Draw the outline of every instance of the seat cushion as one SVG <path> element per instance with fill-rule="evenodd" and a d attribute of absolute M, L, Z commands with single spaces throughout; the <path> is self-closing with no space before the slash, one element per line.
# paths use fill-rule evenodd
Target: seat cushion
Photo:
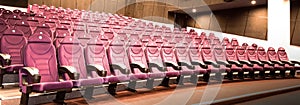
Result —
<path fill-rule="evenodd" d="M 100 85 L 104 83 L 104 79 L 100 77 L 96 78 L 92 78 L 86 79 L 73 80 L 72 83 L 73 81 L 73 86 L 76 87 L 85 86 L 96 85 Z"/>
<path fill-rule="evenodd" d="M 184 70 L 180 70 L 180 74 L 183 75 L 189 75 L 194 74 L 194 71 L 192 70 L 188 70 L 182 69 Z"/>
<path fill-rule="evenodd" d="M 274 67 L 267 64 L 264 65 L 264 70 L 274 70 Z"/>
<path fill-rule="evenodd" d="M 179 71 L 171 70 L 169 71 L 167 71 L 166 74 L 167 77 L 176 77 L 180 75 Z"/>
<path fill-rule="evenodd" d="M 285 70 L 285 68 L 284 67 L 277 64 L 275 64 L 274 67 L 275 70 Z"/>
<path fill-rule="evenodd" d="M 253 69 L 255 71 L 263 71 L 265 69 L 263 67 L 256 64 L 254 64 Z"/>
<path fill-rule="evenodd" d="M 157 72 L 153 73 L 149 73 L 148 76 L 150 78 L 161 78 L 165 77 L 166 74 L 163 72 Z"/>
<path fill-rule="evenodd" d="M 104 78 L 105 82 L 105 83 L 112 82 L 119 82 L 131 80 L 130 79 L 127 75 L 116 75 L 118 76 L 110 75 L 112 76 L 108 76 Z"/>
<path fill-rule="evenodd" d="M 211 73 L 214 73 L 219 72 L 219 69 L 212 66 L 213 65 L 208 65 L 207 71 Z"/>
<path fill-rule="evenodd" d="M 242 70 L 245 71 L 253 71 L 253 68 L 248 66 L 249 65 L 243 64 Z"/>
<path fill-rule="evenodd" d="M 135 74 L 129 74 L 130 79 L 133 80 L 146 79 L 148 78 L 148 75 L 144 73 L 139 73 Z"/>
<path fill-rule="evenodd" d="M 231 70 L 233 72 L 238 72 L 242 71 L 242 68 L 235 65 L 232 65 Z"/>
<path fill-rule="evenodd" d="M 286 66 L 284 66 L 286 70 L 294 70 L 294 66 L 291 66 L 287 64 L 284 65 Z"/>
<path fill-rule="evenodd" d="M 295 66 L 295 70 L 300 70 L 300 66 Z"/>
<path fill-rule="evenodd" d="M 223 65 L 220 65 L 220 72 L 231 72 L 231 69 Z"/>
<path fill-rule="evenodd" d="M 36 92 L 51 91 L 55 90 L 64 89 L 72 88 L 73 86 L 73 85 L 72 81 L 63 81 L 61 82 L 49 82 L 37 83 L 32 85 L 32 90 Z"/>

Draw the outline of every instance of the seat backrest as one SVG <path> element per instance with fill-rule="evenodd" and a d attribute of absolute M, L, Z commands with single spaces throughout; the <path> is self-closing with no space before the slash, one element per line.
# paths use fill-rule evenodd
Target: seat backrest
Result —
<path fill-rule="evenodd" d="M 247 49 L 248 47 L 248 43 L 243 43 L 242 46 L 243 48 Z"/>
<path fill-rule="evenodd" d="M 224 37 L 222 41 L 222 46 L 228 46 L 226 45 L 230 44 L 230 42 L 228 38 L 226 37 Z"/>
<path fill-rule="evenodd" d="M 288 55 L 287 54 L 284 48 L 283 47 L 279 47 L 277 52 L 279 59 L 279 60 L 284 61 L 289 61 Z"/>
<path fill-rule="evenodd" d="M 46 19 L 45 22 L 50 28 L 53 32 L 57 26 L 57 21 L 52 19 Z"/>
<path fill-rule="evenodd" d="M 269 61 L 267 54 L 264 48 L 262 47 L 258 47 L 257 52 L 258 57 L 260 61 Z"/>
<path fill-rule="evenodd" d="M 92 37 L 88 34 L 80 36 L 78 38 L 79 42 L 80 40 L 80 45 L 85 48 L 90 39 L 92 39 Z"/>
<path fill-rule="evenodd" d="M 158 46 L 155 42 L 151 41 L 150 42 L 149 41 L 145 50 L 147 62 L 150 63 L 154 63 L 160 66 L 161 67 L 163 67 L 162 58 L 160 52 L 160 50 Z"/>
<path fill-rule="evenodd" d="M 23 56 L 23 62 L 25 67 L 34 67 L 38 69 L 39 69 L 39 73 L 41 76 L 41 82 L 57 82 L 58 80 L 58 72 L 57 65 L 56 52 L 55 48 L 52 43 L 51 38 L 46 35 L 45 35 L 42 33 L 36 33 L 29 37 L 27 46 L 26 44 L 25 46 L 22 54 Z"/>
<path fill-rule="evenodd" d="M 20 15 L 14 14 L 12 15 L 10 15 L 7 20 L 7 23 L 12 26 L 13 26 L 20 21 L 21 21 L 21 17 L 18 16 Z"/>
<path fill-rule="evenodd" d="M 180 62 L 184 62 L 190 65 L 191 65 L 191 59 L 190 61 L 189 51 L 188 44 L 186 43 L 179 43 L 177 44 L 176 45 L 175 50 L 175 54 L 177 58 L 177 61 Z"/>
<path fill-rule="evenodd" d="M 226 61 L 226 58 L 224 50 L 222 46 L 220 45 L 216 45 L 214 48 L 214 52 L 213 50 L 215 58 L 217 61 Z"/>
<path fill-rule="evenodd" d="M 202 62 L 203 60 L 201 54 L 200 49 L 198 45 L 198 43 L 194 42 L 193 41 L 189 47 L 189 52 L 190 58 L 192 62 Z"/>
<path fill-rule="evenodd" d="M 108 51 L 108 55 L 109 63 L 112 64 L 120 65 L 127 68 L 128 69 L 130 68 L 129 63 L 128 57 L 126 53 L 125 47 L 125 43 L 119 39 L 116 39 L 112 41 L 109 46 Z M 122 71 L 115 69 L 117 68 L 112 68 L 112 73 L 113 71 L 114 75 L 120 75 L 124 74 L 124 72 L 120 72 Z"/>
<path fill-rule="evenodd" d="M 239 45 L 236 49 L 236 53 L 238 60 L 244 60 L 248 61 L 248 59 L 249 61 L 248 56 L 246 52 L 246 49 L 244 47 L 240 46 Z"/>
<path fill-rule="evenodd" d="M 39 32 L 43 31 L 49 34 L 52 39 L 54 39 L 53 34 L 53 33 L 50 28 L 50 26 L 44 23 L 40 24 L 39 24 L 35 30 L 34 32 Z"/>
<path fill-rule="evenodd" d="M 99 37 L 101 34 L 101 30 L 97 29 L 89 29 L 88 32 L 89 35 L 94 38 Z"/>
<path fill-rule="evenodd" d="M 31 28 L 31 30 L 35 30 L 35 29 L 39 23 L 39 21 L 34 17 L 28 17 L 27 20 L 28 23 Z"/>
<path fill-rule="evenodd" d="M 246 52 L 248 56 L 249 60 L 256 61 L 260 60 L 258 59 L 258 55 L 256 49 L 254 47 L 250 46 L 249 46 L 246 51 Z"/>
<path fill-rule="evenodd" d="M 64 38 L 60 44 L 60 46 L 58 48 L 58 57 L 59 65 L 62 66 L 71 66 L 75 67 L 78 73 L 80 73 L 80 78 L 87 78 L 87 74 L 85 60 L 84 56 L 83 49 L 80 45 L 80 44 L 79 40 L 74 37 L 70 36 L 68 36 Z"/>
<path fill-rule="evenodd" d="M 29 13 L 25 12 L 21 12 L 19 15 L 23 21 L 24 20 L 25 20 L 30 16 Z"/>
<path fill-rule="evenodd" d="M 210 44 L 208 44 L 204 43 L 201 49 L 201 54 L 204 62 L 205 61 L 209 61 L 207 60 L 211 61 L 215 61 L 215 56 L 214 58 L 213 52 L 211 48 Z"/>
<path fill-rule="evenodd" d="M 12 55 L 11 56 L 11 64 L 21 64 L 23 63 L 21 59 L 21 51 L 23 47 L 26 43 L 27 45 L 27 39 L 26 39 L 21 31 L 14 28 L 8 28 L 5 32 L 4 30 L 3 37 L 2 35 L 0 44 L 1 48 L 1 53 L 6 54 Z"/>
<path fill-rule="evenodd" d="M 172 62 L 177 63 L 177 59 L 174 51 L 174 46 L 172 46 L 172 45 L 168 43 L 164 43 L 161 48 L 161 55 L 164 62 Z"/>
<path fill-rule="evenodd" d="M 231 43 L 231 45 L 235 48 L 239 46 L 238 40 L 236 38 L 232 38 Z"/>
<path fill-rule="evenodd" d="M 258 45 L 254 43 L 251 45 L 251 46 L 255 48 L 256 50 L 258 46 Z"/>
<path fill-rule="evenodd" d="M 24 20 L 20 21 L 15 24 L 15 28 L 18 30 L 22 31 L 25 37 L 28 38 L 29 38 L 30 35 L 31 37 L 32 31 L 27 21 L 22 21 Z"/>
<path fill-rule="evenodd" d="M 279 59 L 277 53 L 273 47 L 269 47 L 267 53 L 268 57 L 270 61 L 279 61 Z"/>
<path fill-rule="evenodd" d="M 54 45 L 58 48 L 59 47 L 62 40 L 67 36 L 71 36 L 67 27 L 61 26 L 60 26 L 56 28 L 55 34 L 55 38 Z"/>
<path fill-rule="evenodd" d="M 229 43 L 226 47 L 225 51 L 226 59 L 229 60 L 234 61 L 238 61 L 235 51 L 235 48 L 231 45 Z"/>
<path fill-rule="evenodd" d="M 9 10 L 4 10 L 2 13 L 1 17 L 4 19 L 6 19 L 12 15 L 13 15 L 13 12 Z"/>
<path fill-rule="evenodd" d="M 82 27 L 74 27 L 73 30 L 73 34 L 72 35 L 76 37 L 77 37 L 81 36 L 86 35 L 86 32 L 84 28 Z"/>
<path fill-rule="evenodd" d="M 85 55 L 86 64 L 92 64 L 101 65 L 107 72 L 107 76 L 110 76 L 111 74 L 109 66 L 109 64 L 107 56 L 106 49 L 104 45 L 100 39 L 98 38 L 96 39 L 92 39 L 88 42 L 86 47 L 84 51 Z M 94 74 L 93 76 L 95 76 Z"/>
<path fill-rule="evenodd" d="M 2 36 L 4 31 L 9 27 L 7 23 L 8 22 L 6 22 L 2 19 L 0 17 L 0 38 Z"/>
<path fill-rule="evenodd" d="M 130 63 L 141 64 L 145 65 L 146 68 L 148 68 L 146 59 L 144 50 L 143 49 L 142 43 L 140 41 L 136 40 L 136 41 L 131 42 L 128 49 L 127 49 L 129 60 Z M 135 68 L 132 71 L 135 73 L 141 73 L 141 71 L 139 69 Z"/>
<path fill-rule="evenodd" d="M 114 36 L 115 38 L 115 33 L 114 32 L 110 30 L 111 31 L 104 31 L 103 35 L 107 37 L 109 40 L 113 40 Z"/>

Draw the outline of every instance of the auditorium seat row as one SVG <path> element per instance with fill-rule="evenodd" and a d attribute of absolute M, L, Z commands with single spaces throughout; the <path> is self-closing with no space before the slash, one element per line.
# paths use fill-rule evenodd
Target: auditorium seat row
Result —
<path fill-rule="evenodd" d="M 153 83 L 155 79 L 162 79 L 160 86 L 169 87 L 169 79 L 176 76 L 175 84 L 184 85 L 184 78 L 190 76 L 189 82 L 196 84 L 200 79 L 197 77 L 203 77 L 204 81 L 208 82 L 212 80 L 222 81 L 224 78 L 232 80 L 237 76 L 239 80 L 248 77 L 252 79 L 261 78 L 276 78 L 277 70 L 282 78 L 286 78 L 286 71 L 290 71 L 288 76 L 295 77 L 295 71 L 300 69 L 300 62 L 296 61 L 290 61 L 284 48 L 280 47 L 277 51 L 272 47 L 265 49 L 254 44 L 250 46 L 245 42 L 240 46 L 238 40 L 234 38 L 230 40 L 226 37 L 221 40 L 211 32 L 208 36 L 204 32 L 199 35 L 193 30 L 181 29 L 155 25 L 128 17 L 111 14 L 75 10 L 43 6 L 33 5 L 29 5 L 27 13 L 16 10 L 12 12 L 4 9 L 0 9 L 1 16 L 0 23 L 0 35 L 1 40 L 0 44 L 1 58 L 0 85 L 2 86 L 3 74 L 16 73 L 19 75 L 19 81 L 22 95 L 20 104 L 28 105 L 29 94 L 33 92 L 57 92 L 54 102 L 63 104 L 66 93 L 71 92 L 73 88 L 78 88 L 85 91 L 83 96 L 87 98 L 92 98 L 94 86 L 105 84 L 109 85 L 107 91 L 112 95 L 116 95 L 116 88 L 119 82 L 128 82 L 127 91 L 136 92 L 136 85 L 138 80 L 147 80 L 145 88 L 154 89 Z M 49 17 L 59 17 L 54 20 Z M 27 18 L 23 18 L 26 14 Z"/>

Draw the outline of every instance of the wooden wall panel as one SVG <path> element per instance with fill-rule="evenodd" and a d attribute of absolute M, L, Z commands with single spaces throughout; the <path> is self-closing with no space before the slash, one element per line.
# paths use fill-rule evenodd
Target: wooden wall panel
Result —
<path fill-rule="evenodd" d="M 165 0 L 165 3 L 169 6 L 173 6 L 177 8 L 179 4 L 179 0 Z"/>
<path fill-rule="evenodd" d="M 126 0 L 126 5 L 125 12 L 126 16 L 134 17 L 135 11 L 135 6 L 136 0 Z"/>
<path fill-rule="evenodd" d="M 166 17 L 164 12 L 166 8 L 166 3 L 165 5 L 164 0 L 160 1 L 162 2 L 157 2 L 154 4 L 153 13 L 153 17 L 154 15 L 155 19 L 153 19 L 153 21 L 162 22 L 164 22 L 164 18 Z"/>
<path fill-rule="evenodd" d="M 104 4 L 106 5 L 104 11 L 110 13 L 116 13 L 117 9 L 117 0 L 105 0 L 105 3 Z"/>
<path fill-rule="evenodd" d="M 227 15 L 219 14 L 214 14 L 216 15 L 212 15 L 212 16 L 209 29 L 212 30 L 221 32 L 225 32 L 226 30 L 227 20 L 228 16 Z"/>
<path fill-rule="evenodd" d="M 117 12 L 115 13 L 125 15 L 125 13 L 126 1 L 124 0 L 117 0 L 117 5 L 116 10 Z"/>
<path fill-rule="evenodd" d="M 60 7 L 61 6 L 60 2 L 61 4 L 61 0 L 43 0 L 43 4 L 48 5 L 46 6 L 51 6 Z"/>
<path fill-rule="evenodd" d="M 300 46 L 300 29 L 299 31 L 300 24 L 300 20 L 298 17 L 298 21 L 297 19 L 295 26 L 295 29 L 293 33 L 293 38 L 292 36 L 291 44 Z"/>
<path fill-rule="evenodd" d="M 151 1 L 148 1 L 143 3 L 144 7 L 143 12 L 143 19 L 152 20 L 152 19 L 154 8 L 155 3 Z"/>
<path fill-rule="evenodd" d="M 244 35 L 245 28 L 246 26 L 247 16 L 233 16 L 229 18 L 228 17 L 228 22 L 226 28 L 226 32 L 228 33 L 240 35 Z"/>
<path fill-rule="evenodd" d="M 77 0 L 77 9 L 82 10 L 91 10 L 91 4 L 92 0 Z"/>
<path fill-rule="evenodd" d="M 61 0 L 61 6 L 65 8 L 67 8 L 76 9 L 77 5 L 76 7 L 77 3 L 76 0 Z"/>
<path fill-rule="evenodd" d="M 43 3 L 43 1 L 41 0 L 28 0 L 28 3 L 31 4 L 37 4 L 42 5 Z"/>
<path fill-rule="evenodd" d="M 92 12 L 93 11 L 97 11 L 102 12 L 104 11 L 105 3 L 104 5 L 104 0 L 92 0 L 91 7 Z"/>
<path fill-rule="evenodd" d="M 199 16 L 196 18 L 196 22 L 195 27 L 203 29 L 209 29 L 210 21 L 211 17 L 211 13 L 203 13 L 199 15 L 198 13 Z"/>
<path fill-rule="evenodd" d="M 143 12 L 144 8 L 144 3 L 143 5 L 144 1 L 145 0 L 136 0 L 135 6 L 135 10 L 134 17 L 139 18 L 143 18 L 143 14 L 144 10 Z"/>
<path fill-rule="evenodd" d="M 267 18 L 262 18 L 252 17 L 248 17 L 247 25 L 245 31 L 245 36 L 251 37 L 254 38 L 263 39 L 267 39 L 267 20 L 268 22 Z"/>

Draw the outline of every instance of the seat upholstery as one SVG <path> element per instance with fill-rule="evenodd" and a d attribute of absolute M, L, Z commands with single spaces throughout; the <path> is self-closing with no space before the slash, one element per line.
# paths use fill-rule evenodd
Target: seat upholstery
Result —
<path fill-rule="evenodd" d="M 269 59 L 265 50 L 263 47 L 258 47 L 257 50 L 257 54 L 259 61 L 269 61 Z M 270 69 L 268 70 L 274 71 L 274 69 L 275 71 L 274 66 L 267 64 L 265 64 L 264 67 L 266 69 Z"/>
<path fill-rule="evenodd" d="M 163 63 L 168 62 L 172 62 L 172 63 L 176 65 L 174 66 L 180 66 L 177 63 L 176 57 L 174 53 L 174 46 L 170 45 L 172 44 L 165 43 L 162 45 L 161 52 L 160 52 L 162 57 Z M 180 72 L 171 67 L 166 66 L 168 67 L 166 67 L 167 71 L 166 76 L 171 77 L 179 76 L 180 74 Z"/>
<path fill-rule="evenodd" d="M 91 77 L 88 72 L 86 67 L 85 58 L 83 51 L 83 49 L 80 45 L 80 44 L 79 40 L 74 37 L 70 36 L 66 36 L 62 41 L 59 47 L 58 48 L 58 56 L 59 66 L 71 66 L 75 68 L 76 68 L 77 72 L 81 74 L 80 75 L 79 80 L 72 80 L 75 87 L 91 85 L 93 86 L 102 84 L 104 82 L 103 78 L 99 77 Z"/>
<path fill-rule="evenodd" d="M 210 44 L 206 43 L 204 43 L 201 49 L 201 53 L 203 61 L 204 62 L 211 61 L 216 63 L 215 58 L 213 54 L 213 52 L 211 48 Z M 217 65 L 209 64 L 208 65 L 207 71 L 210 73 L 215 73 L 220 72 L 220 69 L 217 67 L 215 66 Z"/>
<path fill-rule="evenodd" d="M 233 46 L 229 44 L 226 46 L 225 53 L 227 61 L 234 61 L 238 62 L 238 59 L 235 51 L 234 50 Z M 243 69 L 244 66 L 243 64 L 243 67 L 238 67 L 240 66 L 236 64 L 232 64 L 231 70 L 234 72 L 242 72 L 244 68 Z"/>
<path fill-rule="evenodd" d="M 150 77 L 148 78 L 161 78 L 165 77 L 166 74 L 164 73 L 167 71 L 164 71 L 163 66 L 164 68 L 161 56 L 159 47 L 158 46 L 155 42 L 151 41 L 149 43 L 148 41 L 147 47 L 145 49 L 146 57 L 148 64 L 152 63 L 158 65 L 156 68 L 156 66 L 152 66 L 148 65 L 150 66 L 149 68 L 151 73 L 147 75 Z"/>
<path fill-rule="evenodd" d="M 30 35 L 31 37 L 32 31 L 27 21 L 22 21 L 24 20 L 20 21 L 15 24 L 15 28 L 23 32 L 24 36 L 27 38 L 29 38 Z"/>
<path fill-rule="evenodd" d="M 0 18 L 0 36 L 1 38 L 5 30 L 9 27 L 6 21 Z"/>
<path fill-rule="evenodd" d="M 191 61 L 189 55 L 189 51 L 187 43 L 178 43 L 177 45 L 176 43 L 175 52 L 174 51 L 176 58 L 178 62 L 178 64 L 182 65 L 181 66 L 180 74 L 183 75 L 190 75 L 194 74 L 195 67 L 191 64 Z M 181 63 L 185 63 L 185 64 L 181 64 Z M 185 65 L 186 63 L 188 65 Z"/>
<path fill-rule="evenodd" d="M 236 50 L 236 54 L 238 61 L 248 61 L 249 60 L 246 52 L 244 51 L 246 51 L 244 47 L 240 46 L 237 46 Z M 253 71 L 254 69 L 253 67 L 250 66 L 246 64 L 243 64 L 243 68 L 242 66 L 243 71 Z M 256 71 L 259 71 L 263 69 L 261 68 L 256 67 L 255 69 L 256 69 L 259 69 Z M 253 64 L 251 62 L 248 63 Z"/>
<path fill-rule="evenodd" d="M 246 51 L 247 55 L 248 55 L 249 61 L 259 61 L 258 52 L 254 47 L 250 46 L 249 46 Z M 271 70 L 275 69 L 273 67 L 267 64 L 262 63 L 264 64 L 262 65 L 256 64 L 255 63 L 253 67 L 255 70 L 256 66 L 258 68 L 263 67 L 263 69 L 259 69 L 262 71 Z"/>
<path fill-rule="evenodd" d="M 279 58 L 274 48 L 273 47 L 269 47 L 267 53 L 267 57 L 268 57 L 270 61 L 279 61 Z M 285 70 L 285 67 L 281 65 L 277 64 L 275 64 L 274 67 L 275 70 Z"/>
<path fill-rule="evenodd" d="M 12 26 L 13 26 L 20 21 L 21 21 L 21 17 L 18 16 L 20 15 L 14 14 L 12 15 L 10 15 L 7 20 L 7 23 Z"/>
<path fill-rule="evenodd" d="M 41 78 L 39 83 L 33 83 L 32 81 L 28 80 L 27 80 L 29 84 L 32 84 L 32 91 L 38 92 L 51 91 L 55 90 L 72 88 L 73 84 L 71 81 L 69 81 L 59 82 L 59 76 L 57 67 L 56 52 L 51 40 L 47 35 L 36 33 L 29 38 L 28 43 L 29 44 L 25 45 L 23 54 L 24 64 L 25 67 L 34 67 L 38 69 L 40 74 Z M 27 93 L 27 90 L 25 85 L 20 80 L 20 84 L 22 88 L 22 93 Z M 25 75 L 29 75 L 25 72 L 20 70 L 19 76 L 20 78 Z"/>

